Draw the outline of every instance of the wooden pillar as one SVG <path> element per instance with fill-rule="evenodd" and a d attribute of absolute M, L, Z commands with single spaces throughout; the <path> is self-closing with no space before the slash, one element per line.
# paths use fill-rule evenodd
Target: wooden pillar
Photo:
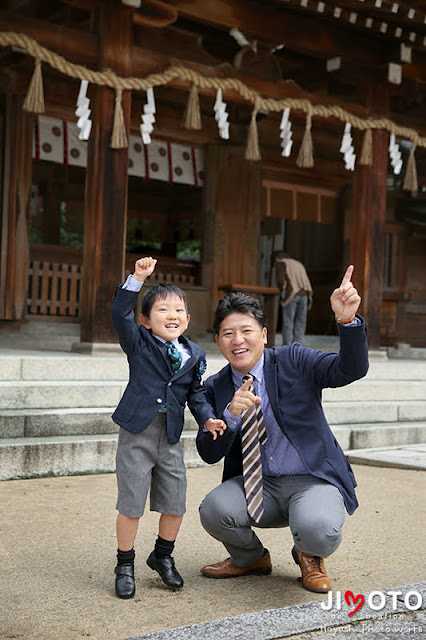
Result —
<path fill-rule="evenodd" d="M 105 87 L 98 87 L 96 95 L 96 100 L 92 109 L 93 127 L 89 145 L 86 177 L 83 268 L 83 283 L 81 317 L 81 341 L 85 343 L 109 343 L 117 340 L 111 321 L 111 303 L 116 284 L 123 281 L 124 271 L 127 214 L 128 162 L 128 148 L 114 150 L 110 146 L 113 124 L 115 101 L 115 91 Z M 98 21 L 100 40 L 100 69 L 110 68 L 123 77 L 131 75 L 132 15 L 130 10 L 116 0 L 105 0 L 99 9 Z M 122 97 L 123 113 L 128 139 L 130 132 L 131 91 L 125 91 Z"/>
<path fill-rule="evenodd" d="M 354 277 L 354 282 L 362 298 L 361 312 L 367 320 L 368 326 L 368 340 L 370 348 L 378 348 L 380 344 L 381 311 L 383 287 L 384 253 L 384 229 L 386 209 L 386 184 L 388 157 L 388 134 L 384 131 L 373 131 L 373 164 L 369 167 L 358 166 L 354 175 L 352 203 L 351 228 L 351 240 L 350 261 L 355 266 Z"/>
<path fill-rule="evenodd" d="M 206 175 L 204 209 L 203 264 L 202 284 L 211 287 L 211 320 L 218 301 L 224 294 L 217 289 L 222 283 L 237 283 L 251 285 L 260 285 L 260 212 L 261 170 L 259 165 L 245 160 L 243 148 L 227 146 L 212 146 L 207 148 L 206 159 Z"/>
<path fill-rule="evenodd" d="M 32 136 L 32 116 L 22 109 L 22 99 L 17 96 L 7 96 L 4 115 L 5 127 L 4 125 L 5 137 L 3 143 L 3 156 L 2 160 L 3 176 L 2 210 L 0 222 L 1 250 L 0 275 L 0 319 L 19 320 L 25 318 L 27 302 L 29 256 L 28 203 L 31 185 L 32 171 L 32 156 L 31 152 Z"/>

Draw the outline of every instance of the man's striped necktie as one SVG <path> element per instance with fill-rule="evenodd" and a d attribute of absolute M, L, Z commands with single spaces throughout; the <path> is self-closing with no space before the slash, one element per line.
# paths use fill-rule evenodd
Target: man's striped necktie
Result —
<path fill-rule="evenodd" d="M 248 511 L 249 515 L 258 523 L 264 512 L 263 501 L 262 466 L 261 460 L 260 443 L 264 444 L 267 439 L 263 416 L 260 405 L 253 404 L 253 406 L 242 413 L 242 424 L 241 429 L 242 439 L 243 473 L 244 487 Z M 252 376 L 245 375 L 242 382 L 246 382 Z M 255 394 L 254 388 L 252 383 L 249 390 Z"/>

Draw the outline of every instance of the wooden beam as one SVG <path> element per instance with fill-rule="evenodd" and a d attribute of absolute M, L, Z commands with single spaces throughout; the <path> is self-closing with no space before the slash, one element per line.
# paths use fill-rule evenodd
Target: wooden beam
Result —
<path fill-rule="evenodd" d="M 96 67 L 99 58 L 98 51 L 98 38 L 96 34 L 70 29 L 41 21 L 27 18 L 23 16 L 9 18 L 5 11 L 0 11 L 0 30 L 14 30 L 25 33 L 33 37 L 44 46 L 61 54 L 73 61 L 87 66 Z M 204 75 L 209 76 L 238 78 L 248 86 L 256 90 L 263 96 L 277 99 L 289 97 L 308 99 L 312 104 L 321 104 L 325 102 L 330 105 L 337 105 L 360 117 L 367 117 L 367 111 L 364 106 L 347 102 L 330 97 L 325 100 L 323 96 L 310 92 L 304 91 L 292 82 L 281 81 L 277 83 L 265 81 L 259 78 L 238 73 L 229 64 L 218 68 L 183 59 L 173 61 L 190 67 Z M 133 64 L 132 75 L 143 77 L 150 73 L 162 71 L 170 65 L 171 61 L 170 56 L 153 50 L 140 47 L 133 47 L 131 53 Z M 392 116 L 396 123 L 402 126 L 413 127 L 412 120 L 406 122 L 403 113 Z M 169 86 L 188 91 L 189 83 L 179 79 L 169 82 Z M 226 100 L 244 103 L 243 98 L 235 93 L 227 92 Z M 419 124 L 419 133 L 424 136 L 424 125 Z M 213 95 L 214 91 L 206 90 L 204 94 Z"/>
<path fill-rule="evenodd" d="M 262 160 L 262 174 L 264 179 L 274 180 L 279 182 L 284 180 L 291 182 L 302 184 L 321 184 L 324 188 L 341 189 L 352 182 L 353 176 L 352 172 L 345 171 L 343 162 L 329 160 L 315 155 L 314 162 L 314 166 L 312 169 L 300 168 L 296 165 L 294 155 L 290 158 L 283 158 L 279 149 L 261 148 Z"/>
<path fill-rule="evenodd" d="M 1 196 L 0 227 L 0 246 L 1 250 L 0 257 L 0 319 L 11 319 L 11 292 L 10 288 L 11 274 L 11 256 L 14 240 L 14 236 L 16 205 L 16 188 L 14 154 L 14 119 L 20 106 L 16 96 L 8 95 L 5 101 L 5 107 L 2 115 L 1 164 L 4 185 Z"/>
<path fill-rule="evenodd" d="M 381 314 L 383 289 L 384 249 L 384 229 L 386 210 L 386 184 L 388 157 L 388 133 L 383 131 L 373 131 L 373 163 L 371 167 L 358 166 L 355 172 L 353 184 L 350 249 L 350 261 L 355 266 L 354 277 L 354 283 L 360 294 L 362 299 L 361 313 L 366 317 L 368 325 L 369 348 L 379 348 L 380 341 Z"/>
<path fill-rule="evenodd" d="M 241 0 L 216 0 L 212 2 L 194 2 L 194 0 L 169 0 L 178 10 L 180 16 L 219 28 L 228 29 L 236 27 L 248 38 L 261 39 L 271 42 L 282 43 L 291 50 L 321 58 L 325 58 L 342 55 L 359 60 L 360 64 L 369 63 L 373 60 L 386 62 L 399 45 L 391 46 L 384 43 L 382 39 L 369 37 L 358 32 L 352 37 L 347 30 L 339 29 L 320 21 L 314 16 L 305 16 L 292 12 L 290 8 L 284 6 L 277 10 L 265 5 L 260 6 Z"/>
<path fill-rule="evenodd" d="M 215 310 L 218 301 L 224 294 L 218 290 L 221 284 L 232 282 L 254 285 L 258 284 L 259 271 L 260 209 L 261 169 L 257 164 L 247 162 L 244 158 L 244 149 L 233 146 L 213 145 L 207 148 L 205 162 L 206 180 L 205 184 L 203 246 L 204 263 L 203 268 L 203 285 L 211 287 L 210 300 L 210 309 Z"/>
<path fill-rule="evenodd" d="M 44 22 L 30 19 L 17 20 L 10 25 L 5 13 L 0 11 L 0 30 L 22 32 L 37 40 L 41 45 L 58 53 L 73 62 L 96 67 L 98 63 L 98 39 L 96 35 L 51 25 Z M 319 96 L 302 90 L 291 82 L 281 81 L 277 83 L 265 81 L 261 79 L 236 72 L 231 65 L 223 65 L 219 68 L 197 63 L 192 60 L 174 58 L 173 63 L 182 64 L 206 76 L 223 78 L 230 77 L 239 79 L 250 88 L 254 89 L 264 96 L 277 99 L 290 97 L 310 100 L 314 104 L 321 104 L 323 99 Z M 132 74 L 139 77 L 165 70 L 172 63 L 170 56 L 152 50 L 134 46 L 131 53 L 133 67 Z M 358 105 L 341 103 L 333 100 L 330 104 L 337 104 L 362 118 L 365 114 L 365 110 Z M 188 82 L 177 78 L 168 84 L 173 87 L 188 90 L 190 86 Z M 246 102 L 238 93 L 227 91 L 227 101 Z M 213 96 L 214 90 L 199 90 L 203 93 Z"/>
<path fill-rule="evenodd" d="M 31 163 L 32 121 L 30 115 L 22 109 L 21 98 L 17 95 L 8 97 L 6 104 L 4 125 L 5 137 L 4 155 L 2 159 L 4 166 L 4 180 L 3 207 L 0 222 L 2 249 L 0 279 L 0 318 L 22 320 L 25 316 L 26 310 L 28 279 L 29 247 L 27 216 L 27 207 L 31 183 Z"/>
<path fill-rule="evenodd" d="M 93 130 L 89 144 L 86 183 L 83 264 L 84 276 L 81 309 L 81 341 L 88 344 L 117 341 L 111 320 L 111 300 L 116 284 L 122 280 L 124 275 L 128 180 L 127 174 L 128 158 L 128 148 L 112 149 L 110 145 L 114 117 L 115 93 L 107 87 L 98 87 L 94 111 Z M 131 74 L 131 14 L 125 6 L 113 0 L 106 0 L 99 15 L 98 26 L 101 45 L 100 64 L 102 68 L 109 67 L 119 74 L 126 75 Z M 126 90 L 121 98 L 126 131 L 129 132 L 130 118 L 131 92 Z"/>
<path fill-rule="evenodd" d="M 0 10 L 0 31 L 22 33 L 33 38 L 41 45 L 61 55 L 69 61 L 72 62 L 96 67 L 99 58 L 98 47 L 98 38 L 95 34 L 84 31 L 72 29 L 52 23 L 27 17 L 23 14 L 16 15 Z"/>
<path fill-rule="evenodd" d="M 170 0 L 178 9 L 181 15 L 226 29 L 238 26 L 242 30 L 267 40 L 275 39 L 285 44 L 285 49 L 324 60 L 337 55 L 350 62 L 356 60 L 356 64 L 366 68 L 375 68 L 386 65 L 390 61 L 399 59 L 399 49 L 397 45 L 390 48 L 383 45 L 383 40 L 357 35 L 356 39 L 348 36 L 346 30 L 324 27 L 320 21 L 314 18 L 292 14 L 288 16 L 283 11 L 275 12 L 263 7 L 260 20 L 258 10 L 242 0 L 218 0 L 213 3 L 195 3 L 191 0 Z M 0 30 L 24 33 L 34 38 L 44 46 L 57 52 L 72 61 L 95 66 L 98 58 L 98 46 L 96 34 L 78 30 L 0 10 Z M 416 51 L 412 64 L 403 64 L 403 76 L 426 83 L 426 72 L 425 55 Z M 142 49 L 138 56 L 140 63 L 144 60 L 150 61 L 152 49 Z M 169 59 L 157 61 L 163 68 L 171 63 Z M 145 72 L 135 66 L 135 73 Z"/>

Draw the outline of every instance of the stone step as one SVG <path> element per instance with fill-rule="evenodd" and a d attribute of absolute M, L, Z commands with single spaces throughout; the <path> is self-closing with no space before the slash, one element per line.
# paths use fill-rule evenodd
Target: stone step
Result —
<path fill-rule="evenodd" d="M 85 357 L 69 354 L 59 354 L 55 356 L 27 356 L 23 357 L 11 356 L 0 356 L 0 380 L 7 381 L 58 381 L 62 380 L 71 381 L 103 381 L 107 380 L 125 382 L 128 378 L 128 364 L 124 354 L 109 357 L 85 356 Z"/>
<path fill-rule="evenodd" d="M 115 407 L 98 407 L 94 408 L 76 408 L 37 410 L 25 409 L 17 410 L 13 409 L 5 410 L 0 410 L 0 438 L 17 438 L 40 437 L 80 435 L 93 435 L 117 433 L 119 428 L 113 421 L 111 417 Z M 186 407 L 184 430 L 197 430 L 198 426 L 190 411 Z"/>
<path fill-rule="evenodd" d="M 117 441 L 117 434 L 77 436 L 54 436 L 47 438 L 13 438 L 0 441 L 0 480 L 6 480 L 55 476 L 77 475 L 114 472 Z M 197 467 L 206 465 L 197 454 L 195 443 L 195 432 L 191 432 L 182 436 L 181 441 L 184 453 L 184 459 L 187 467 Z"/>
<path fill-rule="evenodd" d="M 348 451 L 347 454 L 349 459 L 352 464 L 359 464 L 373 466 L 415 470 L 422 471 L 426 471 L 426 444 L 412 444 L 408 445 L 398 445 L 391 447 L 381 447 L 369 449 L 359 449 Z"/>
<path fill-rule="evenodd" d="M 374 400 L 363 402 L 358 401 L 323 402 L 324 413 L 330 425 L 335 424 L 356 424 L 361 423 L 380 422 L 417 421 L 426 420 L 426 400 L 395 400 L 391 401 L 374 401 Z"/>
<path fill-rule="evenodd" d="M 112 420 L 113 407 L 98 407 L 94 408 L 72 408 L 39 410 L 35 409 L 18 409 L 0 410 L 0 438 L 17 438 L 83 435 L 93 435 L 117 433 L 119 428 Z"/>
<path fill-rule="evenodd" d="M 322 395 L 323 401 L 335 402 L 340 401 L 362 402 L 369 401 L 394 401 L 396 398 L 398 401 L 407 400 L 417 400 L 421 401 L 426 399 L 426 381 L 415 381 L 399 380 L 395 381 L 381 380 L 369 380 L 363 379 L 352 383 L 343 387 L 335 388 L 325 388 Z"/>
<path fill-rule="evenodd" d="M 126 385 L 126 381 L 98 380 L 77 381 L 69 380 L 56 380 L 54 381 L 12 381 L 0 382 L 0 408 L 5 409 L 41 409 L 116 406 L 121 397 Z M 381 381 L 358 381 L 344 387 L 336 389 L 323 389 L 323 402 L 361 402 L 359 403 L 394 401 L 426 401 L 426 382 L 410 381 L 397 381 L 393 382 Z"/>
<path fill-rule="evenodd" d="M 416 381 L 426 380 L 426 360 L 420 361 L 414 360 L 394 361 L 390 360 L 380 361 L 381 362 L 373 361 L 370 362 L 369 370 L 364 380 L 384 380 L 388 381 L 401 380 L 418 380 Z"/>
<path fill-rule="evenodd" d="M 410 444 L 426 443 L 426 421 L 422 422 L 372 423 L 348 425 L 330 425 L 333 432 L 340 445 L 344 451 L 351 449 L 364 449 L 368 448 Z"/>
<path fill-rule="evenodd" d="M 94 407 L 117 406 L 126 385 L 116 381 L 73 381 L 38 381 L 0 382 L 0 406 L 4 409 L 45 409 L 79 407 Z"/>
<path fill-rule="evenodd" d="M 41 437 L 75 435 L 91 435 L 117 433 L 118 428 L 110 417 L 116 407 L 81 407 L 77 408 L 29 409 L 0 409 L 0 438 Z M 399 424 L 398 421 L 407 422 L 426 421 L 426 402 L 416 401 L 404 401 L 400 402 L 340 402 L 324 403 L 325 414 L 330 425 L 339 425 L 352 426 L 365 424 L 369 426 L 379 423 Z M 185 413 L 185 431 L 197 429 L 197 423 L 187 407 Z"/>
<path fill-rule="evenodd" d="M 72 353 L 40 353 L 34 352 L 30 355 L 25 355 L 21 352 L 11 352 L 7 355 L 0 355 L 0 380 L 7 381 L 22 380 L 26 381 L 49 380 L 91 380 L 95 381 L 110 380 L 126 382 L 128 378 L 128 364 L 125 356 L 122 352 L 115 355 L 84 355 Z M 426 381 L 426 360 L 376 361 L 372 359 L 365 381 L 382 380 L 386 381 L 399 380 Z M 207 354 L 207 376 L 216 373 L 227 363 L 218 351 L 217 354 Z"/>
<path fill-rule="evenodd" d="M 0 441 L 0 480 L 41 477 L 45 476 L 74 475 L 113 472 L 115 468 L 115 457 L 117 434 L 99 434 L 97 435 L 78 435 L 18 438 L 5 438 Z M 347 426 L 337 425 L 332 429 L 343 450 L 413 444 L 426 442 L 426 422 L 424 423 L 401 423 L 397 425 L 381 424 Z M 197 452 L 195 444 L 196 430 L 182 433 L 181 442 L 184 452 L 185 464 L 190 468 L 204 465 Z"/>
<path fill-rule="evenodd" d="M 0 381 L 58 381 L 62 380 L 71 381 L 101 381 L 108 380 L 126 383 L 128 379 L 128 365 L 126 357 L 123 353 L 109 356 L 91 355 L 80 355 L 68 353 L 59 353 L 54 355 L 0 355 Z M 207 375 L 211 375 L 221 369 L 226 363 L 225 359 L 219 354 L 215 356 L 208 356 Z"/>

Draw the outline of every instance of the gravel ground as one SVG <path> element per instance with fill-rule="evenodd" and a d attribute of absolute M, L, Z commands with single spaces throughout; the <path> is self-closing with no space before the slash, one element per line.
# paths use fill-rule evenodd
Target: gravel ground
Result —
<path fill-rule="evenodd" d="M 144 563 L 156 539 L 158 514 L 148 512 L 142 519 L 136 546 L 137 593 L 134 599 L 127 601 L 118 600 L 114 594 L 116 487 L 114 474 L 10 481 L 1 483 L 0 555 L 1 565 L 0 638 L 26 640 L 118 640 L 155 631 L 256 611 L 272 609 L 324 599 L 322 595 L 305 591 L 297 580 L 299 572 L 290 555 L 292 540 L 288 530 L 265 530 L 260 532 L 261 539 L 271 552 L 273 572 L 270 576 L 241 578 L 233 580 L 209 580 L 200 575 L 200 566 L 226 558 L 224 547 L 205 533 L 199 522 L 197 508 L 204 495 L 220 482 L 221 468 L 216 466 L 188 470 L 188 508 L 174 555 L 177 567 L 186 581 L 183 591 L 170 592 Z M 426 522 L 424 472 L 363 466 L 355 466 L 360 507 L 345 523 L 343 542 L 339 549 L 326 563 L 334 591 L 354 591 L 382 590 L 425 580 L 424 534 Z"/>

